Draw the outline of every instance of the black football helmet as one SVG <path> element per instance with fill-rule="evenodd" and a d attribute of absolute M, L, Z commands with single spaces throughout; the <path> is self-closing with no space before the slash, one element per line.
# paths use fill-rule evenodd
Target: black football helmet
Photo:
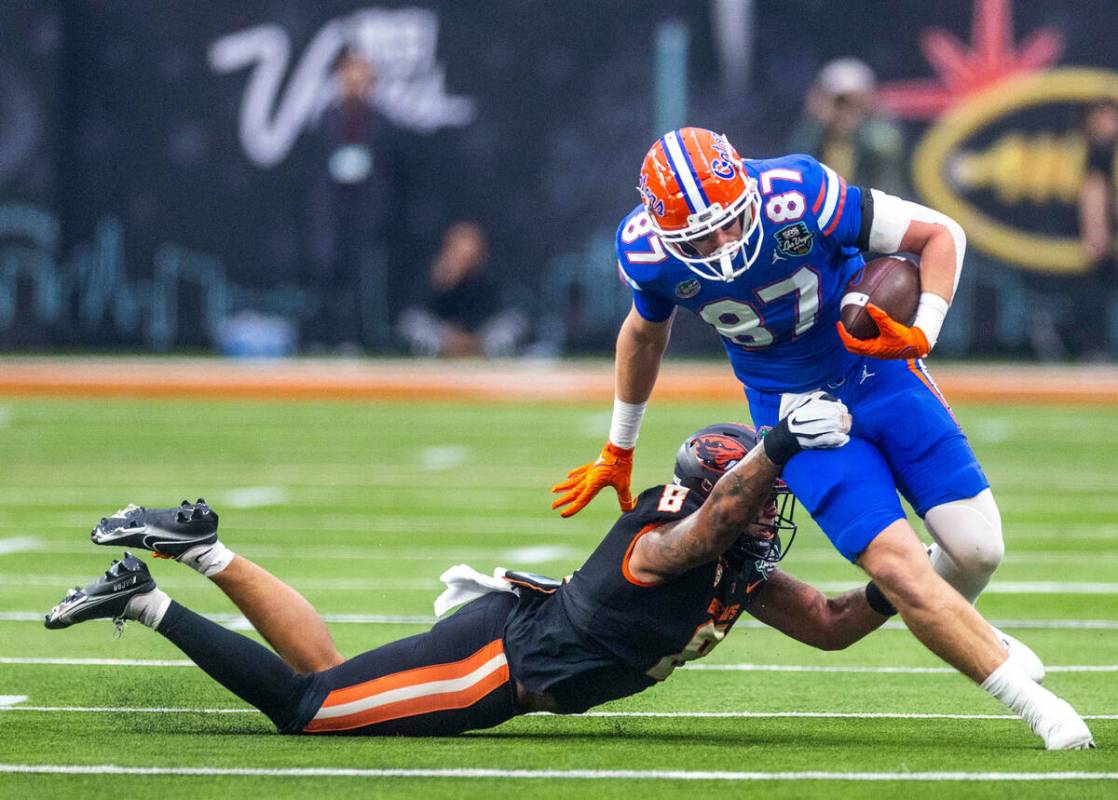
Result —
<path fill-rule="evenodd" d="M 699 493 L 705 500 L 723 474 L 742 460 L 761 440 L 753 426 L 736 423 L 719 423 L 702 428 L 685 439 L 677 452 L 673 477 L 674 483 Z M 772 518 L 770 522 L 757 524 L 767 530 L 769 537 L 759 537 L 754 534 L 743 534 L 735 549 L 743 546 L 753 556 L 772 563 L 779 562 L 790 548 L 799 526 L 793 520 L 796 501 L 784 481 L 777 479 L 764 516 Z M 781 535 L 785 536 L 785 544 L 781 545 Z"/>

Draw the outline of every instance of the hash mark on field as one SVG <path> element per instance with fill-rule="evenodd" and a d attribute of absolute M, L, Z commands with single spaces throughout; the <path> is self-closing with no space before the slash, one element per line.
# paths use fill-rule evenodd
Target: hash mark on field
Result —
<path fill-rule="evenodd" d="M 501 555 L 511 563 L 526 564 L 533 564 L 548 563 L 573 558 L 579 554 L 572 548 L 565 545 L 540 545 L 525 547 L 509 550 Z"/>
<path fill-rule="evenodd" d="M 225 493 L 222 500 L 223 504 L 231 508 L 240 509 L 246 509 L 287 504 L 288 500 L 287 491 L 281 487 L 249 487 L 240 489 L 231 490 Z"/>
<path fill-rule="evenodd" d="M 0 709 L 9 708 L 25 701 L 28 699 L 26 695 L 0 695 Z"/>
<path fill-rule="evenodd" d="M 34 537 L 13 537 L 15 538 L 0 539 L 0 555 L 3 555 L 41 549 L 42 541 Z"/>
<path fill-rule="evenodd" d="M 94 765 L 0 764 L 0 773 L 49 774 L 224 776 L 304 777 L 415 778 L 624 780 L 723 781 L 759 781 L 944 782 L 1117 781 L 1118 772 L 963 772 L 834 772 L 822 771 L 766 772 L 676 770 L 516 770 L 473 768 L 413 769 L 303 768 L 135 767 L 112 765 Z"/>
<path fill-rule="evenodd" d="M 459 445 L 450 445 L 448 446 L 428 447 L 420 451 L 419 458 L 420 469 L 427 472 L 432 472 L 449 470 L 462 465 L 466 462 L 469 455 L 469 448 Z"/>

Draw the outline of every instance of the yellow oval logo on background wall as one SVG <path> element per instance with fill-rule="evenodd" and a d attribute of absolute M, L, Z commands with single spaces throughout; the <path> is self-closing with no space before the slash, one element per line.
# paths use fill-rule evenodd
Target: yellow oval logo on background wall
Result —
<path fill-rule="evenodd" d="M 1118 72 L 1070 67 L 1003 80 L 953 108 L 933 124 L 914 150 L 914 185 L 927 204 L 955 218 L 967 232 L 969 244 L 1002 261 L 1033 270 L 1070 273 L 1083 271 L 1089 266 L 1074 223 L 1078 189 L 1083 179 L 1087 148 L 1078 126 L 1068 123 L 1069 108 L 1081 113 L 1094 103 L 1108 99 L 1118 100 Z M 1038 215 L 1057 207 L 1064 222 L 1053 232 L 1038 232 Z M 1046 118 L 1045 107 L 1052 107 L 1051 119 Z"/>

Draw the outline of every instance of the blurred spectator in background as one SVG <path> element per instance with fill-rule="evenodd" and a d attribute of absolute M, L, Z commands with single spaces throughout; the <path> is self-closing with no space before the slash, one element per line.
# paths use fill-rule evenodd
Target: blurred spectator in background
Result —
<path fill-rule="evenodd" d="M 1087 146 L 1087 161 L 1083 184 L 1078 197 L 1080 239 L 1090 265 L 1084 280 L 1080 307 L 1081 319 L 1076 327 L 1079 334 L 1078 351 L 1089 357 L 1117 356 L 1118 344 L 1111 335 L 1111 319 L 1118 281 L 1118 251 L 1115 246 L 1115 236 L 1118 225 L 1115 203 L 1116 189 L 1114 167 L 1118 146 L 1118 101 L 1109 100 L 1091 106 L 1087 111 L 1084 122 L 1084 134 Z"/>
<path fill-rule="evenodd" d="M 872 70 L 860 60 L 848 57 L 831 61 L 821 69 L 805 100 L 804 110 L 788 142 L 788 151 L 811 154 L 851 182 L 897 195 L 906 195 L 903 165 L 903 137 L 896 123 L 880 115 L 876 105 L 876 79 Z"/>
<path fill-rule="evenodd" d="M 400 316 L 397 325 L 399 333 L 415 355 L 460 357 L 465 356 L 512 356 L 528 334 L 529 325 L 525 315 L 518 310 L 503 307 L 500 287 L 484 274 L 489 255 L 486 233 L 476 222 L 457 222 L 444 233 L 442 245 L 432 264 L 428 280 L 428 296 L 423 304 L 406 309 Z"/>
<path fill-rule="evenodd" d="M 387 274 L 394 215 L 401 185 L 398 134 L 372 105 L 377 73 L 362 52 L 351 48 L 342 54 L 335 71 L 336 93 L 319 117 L 319 152 L 313 189 L 311 242 L 312 260 L 311 288 L 318 296 L 318 309 L 309 324 L 305 339 L 308 349 L 354 351 L 364 347 L 383 348 L 388 344 L 390 329 L 388 317 Z"/>

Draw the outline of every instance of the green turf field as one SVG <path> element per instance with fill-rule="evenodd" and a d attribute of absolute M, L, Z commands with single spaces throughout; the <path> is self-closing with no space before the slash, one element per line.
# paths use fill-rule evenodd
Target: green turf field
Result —
<path fill-rule="evenodd" d="M 130 501 L 157 506 L 203 495 L 220 511 L 224 541 L 295 585 L 326 615 L 355 615 L 331 627 L 342 653 L 353 654 L 424 628 L 443 568 L 464 561 L 486 572 L 498 563 L 562 576 L 576 567 L 612 522 L 616 501 L 606 496 L 566 522 L 548 510 L 550 483 L 595 453 L 608 423 L 606 407 L 9 400 L 0 403 L 0 705 L 0 797 L 105 796 L 150 787 L 161 797 L 287 797 L 315 792 L 337 796 L 452 797 L 525 791 L 613 796 L 678 796 L 679 790 L 764 791 L 769 796 L 1116 796 L 1118 784 L 1118 409 L 966 407 L 956 409 L 988 471 L 1003 513 L 1009 554 L 979 609 L 1034 647 L 1051 667 L 1099 668 L 1052 671 L 1047 684 L 1089 716 L 1100 750 L 1049 754 L 1021 721 L 974 716 L 1002 714 L 1005 709 L 924 651 L 906 631 L 893 625 L 842 653 L 819 653 L 744 621 L 713 654 L 642 695 L 602 708 L 600 717 L 524 717 L 495 730 L 452 739 L 402 740 L 278 737 L 267 722 L 191 666 L 82 663 L 98 659 L 177 661 L 183 657 L 168 642 L 134 623 L 116 640 L 107 621 L 47 632 L 38 620 L 69 586 L 92 579 L 117 551 L 91 546 L 87 533 L 98 518 Z M 678 441 L 696 427 L 741 413 L 738 407 L 653 406 L 644 425 L 634 483 L 644 487 L 667 477 Z M 784 566 L 833 592 L 859 583 L 859 575 L 807 521 Z M 205 614 L 232 616 L 234 609 L 206 580 L 172 562 L 156 561 L 152 572 L 171 596 Z M 154 769 L 153 774 L 15 774 L 10 765 L 99 766 Z M 1045 781 L 975 780 L 975 773 L 1066 773 Z M 897 773 L 965 773 L 970 780 L 864 780 Z M 762 786 L 714 779 L 716 773 L 773 773 Z M 229 774 L 229 770 L 325 770 L 325 774 Z M 803 772 L 864 774 L 862 780 L 808 778 Z M 384 776 L 378 770 L 432 770 L 428 775 Z M 158 771 L 182 767 L 217 771 L 187 776 Z M 1072 779 L 1081 772 L 1108 772 L 1107 780 Z M 734 665 L 770 665 L 778 669 L 716 669 Z M 78 663 L 37 663 L 35 659 L 75 659 Z M 451 777 L 449 770 L 493 770 Z"/>

